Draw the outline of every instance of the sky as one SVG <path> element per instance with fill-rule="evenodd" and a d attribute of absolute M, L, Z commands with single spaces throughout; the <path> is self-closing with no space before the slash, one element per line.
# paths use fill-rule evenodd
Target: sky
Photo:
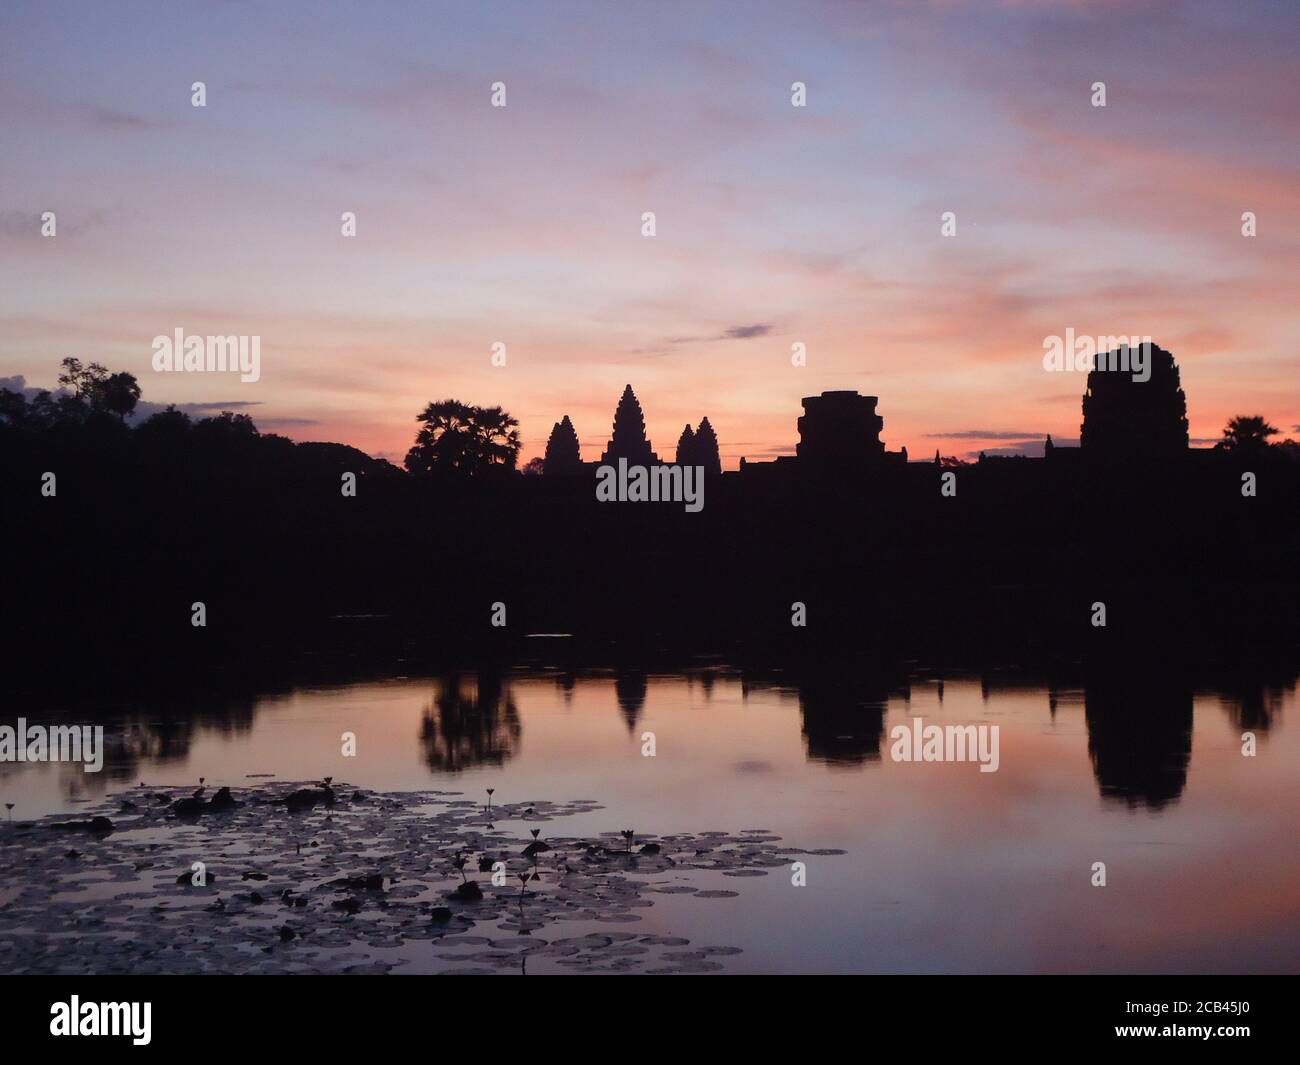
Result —
<path fill-rule="evenodd" d="M 553 422 L 570 415 L 588 461 L 600 457 L 623 385 L 633 384 L 655 449 L 669 457 L 683 426 L 710 417 L 727 467 L 794 451 L 801 397 L 839 388 L 878 396 L 885 444 L 915 457 L 1036 450 L 1047 432 L 1060 444 L 1077 441 L 1084 374 L 1043 370 L 1044 339 L 1057 334 L 1149 336 L 1180 362 L 1193 442 L 1212 442 L 1232 415 L 1258 414 L 1300 439 L 1300 204 L 1300 9 L 1286 2 L 670 2 L 54 3 L 7 0 L 0 8 L 0 378 L 31 388 L 54 386 L 59 360 L 70 354 L 138 375 L 146 402 L 252 414 L 260 428 L 301 440 L 337 440 L 400 463 L 426 402 L 446 398 L 505 408 L 520 420 L 524 460 L 541 453 Z M 151 341 L 175 332 L 261 337 L 261 377 L 154 371 Z M 341 235 L 342 212 L 356 213 L 356 237 Z M 40 235 L 45 211 L 56 213 L 57 236 Z M 206 107 L 192 107 L 193 82 L 205 83 Z M 806 85 L 806 107 L 792 106 L 792 83 Z M 495 82 L 505 83 L 506 107 L 491 106 Z M 1241 235 L 1245 211 L 1256 215 L 1256 236 Z M 956 234 L 941 234 L 943 212 L 956 214 Z M 643 236 L 643 212 L 655 213 L 655 235 Z M 792 365 L 793 344 L 804 344 L 807 365 Z"/>

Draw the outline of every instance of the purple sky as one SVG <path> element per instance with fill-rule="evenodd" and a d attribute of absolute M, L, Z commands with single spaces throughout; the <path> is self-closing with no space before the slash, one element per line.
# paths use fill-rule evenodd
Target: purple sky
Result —
<path fill-rule="evenodd" d="M 540 451 L 553 422 L 570 413 L 589 460 L 598 457 L 624 383 L 638 391 L 655 448 L 668 455 L 684 423 L 711 417 L 728 465 L 793 449 L 800 397 L 836 387 L 879 395 L 886 443 L 919 457 L 1077 438 L 1083 376 L 1042 370 L 1043 337 L 1054 334 L 1149 335 L 1180 360 L 1193 438 L 1215 438 L 1230 415 L 1260 413 L 1292 435 L 1300 419 L 1300 331 L 1295 310 L 1300 247 L 1300 16 L 1294 3 L 328 3 L 3 3 L 0 11 L 0 376 L 52 387 L 59 359 L 70 354 L 138 374 L 147 400 L 237 407 L 293 439 L 338 439 L 400 462 L 423 404 L 440 397 L 504 406 L 521 419 L 526 458 Z M 262 336 L 262 380 L 242 385 L 234 375 L 154 373 L 149 342 L 176 330 Z M 40 236 L 41 212 L 57 212 L 58 237 Z M 341 212 L 357 212 L 358 236 L 340 236 Z M 207 108 L 190 106 L 192 82 L 207 83 Z M 1258 236 L 1241 236 L 1241 212 L 1257 213 Z M 807 108 L 791 107 L 793 81 L 807 83 Z M 1106 82 L 1107 107 L 1091 107 L 1092 82 Z M 956 212 L 957 236 L 940 236 L 942 212 Z M 495 81 L 507 84 L 507 107 L 489 106 Z M 790 365 L 792 343 L 807 345 L 808 366 Z M 507 366 L 489 364 L 494 341 L 507 344 Z M 641 236 L 642 212 L 656 212 L 657 235 Z"/>

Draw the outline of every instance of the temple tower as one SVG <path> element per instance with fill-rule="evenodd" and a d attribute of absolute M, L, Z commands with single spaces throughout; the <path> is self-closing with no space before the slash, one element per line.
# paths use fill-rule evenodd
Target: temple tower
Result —
<path fill-rule="evenodd" d="M 639 403 L 629 383 L 625 388 L 615 411 L 612 435 L 608 446 L 601 458 L 601 464 L 615 465 L 620 458 L 626 459 L 629 466 L 636 465 L 647 466 L 659 464 L 660 460 L 652 450 L 646 434 L 644 417 Z"/>
<path fill-rule="evenodd" d="M 796 453 L 801 465 L 814 470 L 832 470 L 870 465 L 883 459 L 885 447 L 879 437 L 884 421 L 876 412 L 878 397 L 861 395 L 855 391 L 825 391 L 819 396 L 805 397 L 802 402 L 805 413 L 798 420 L 799 440 Z"/>

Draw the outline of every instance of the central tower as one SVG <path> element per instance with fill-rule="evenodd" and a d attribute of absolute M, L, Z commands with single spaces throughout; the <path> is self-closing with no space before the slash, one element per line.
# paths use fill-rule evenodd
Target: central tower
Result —
<path fill-rule="evenodd" d="M 861 395 L 853 390 L 822 392 L 819 396 L 805 397 L 802 402 L 805 413 L 797 421 L 800 439 L 795 452 L 801 465 L 814 470 L 832 470 L 866 465 L 881 461 L 886 447 L 879 437 L 884 421 L 876 412 L 878 397 Z"/>
<path fill-rule="evenodd" d="M 601 458 L 601 464 L 615 465 L 620 458 L 626 459 L 628 465 L 652 466 L 661 463 L 658 457 L 653 451 L 646 435 L 644 416 L 638 401 L 629 383 L 625 388 L 615 411 L 612 434 L 609 444 Z"/>

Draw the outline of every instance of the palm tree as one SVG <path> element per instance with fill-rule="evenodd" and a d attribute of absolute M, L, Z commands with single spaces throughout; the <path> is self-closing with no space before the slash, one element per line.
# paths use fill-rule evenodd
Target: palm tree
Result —
<path fill-rule="evenodd" d="M 517 420 L 499 407 L 482 408 L 449 399 L 429 403 L 417 419 L 421 424 L 415 443 L 405 458 L 406 469 L 413 473 L 431 474 L 445 471 L 470 476 L 480 474 L 496 465 L 513 471 L 521 445 Z"/>
<path fill-rule="evenodd" d="M 1218 446 L 1225 450 L 1259 451 L 1268 445 L 1268 437 L 1278 434 L 1280 430 L 1268 423 L 1263 416 L 1240 416 L 1232 418 L 1223 431 L 1223 438 Z"/>

